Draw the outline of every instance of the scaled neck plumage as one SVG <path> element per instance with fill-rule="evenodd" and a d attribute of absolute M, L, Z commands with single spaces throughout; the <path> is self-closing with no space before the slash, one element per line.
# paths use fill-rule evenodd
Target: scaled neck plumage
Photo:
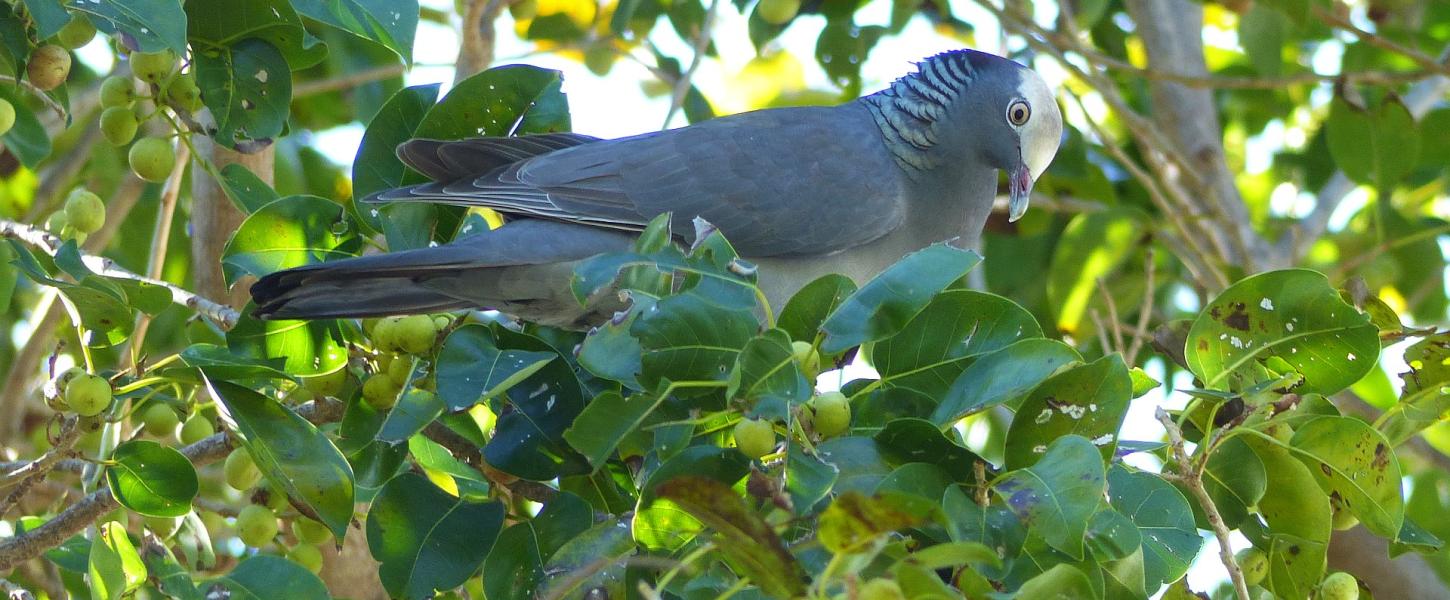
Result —
<path fill-rule="evenodd" d="M 860 99 L 871 113 L 882 133 L 884 141 L 896 160 L 908 173 L 926 171 L 939 165 L 943 157 L 931 151 L 943 136 L 942 123 L 950 107 L 969 87 L 976 75 L 969 59 L 970 50 L 958 50 L 932 56 L 918 63 L 918 71 L 899 78 L 885 89 Z"/>

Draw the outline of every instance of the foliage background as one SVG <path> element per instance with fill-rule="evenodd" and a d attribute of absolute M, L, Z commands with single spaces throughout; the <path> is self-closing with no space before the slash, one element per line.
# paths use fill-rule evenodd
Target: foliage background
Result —
<path fill-rule="evenodd" d="M 1095 1 L 1056 6 L 933 1 L 805 2 L 801 16 L 784 29 L 763 23 L 751 3 L 539 0 L 514 19 L 501 1 L 423 7 L 417 23 L 390 3 L 290 3 L 298 19 L 278 30 L 309 32 L 309 40 L 281 48 L 292 73 L 289 102 L 268 118 L 287 130 L 258 152 L 236 153 L 193 135 L 199 162 L 169 185 L 146 184 L 127 173 L 124 151 L 108 146 L 95 130 L 97 67 L 127 68 L 101 36 L 83 51 L 67 86 L 42 98 L 21 85 L 0 89 L 21 108 L 23 126 L 6 135 L 0 213 L 14 222 L 41 223 L 75 185 L 86 185 L 107 200 L 109 225 L 83 246 L 136 273 L 149 273 L 222 302 L 245 303 L 235 279 L 306 259 L 276 252 L 263 224 L 325 223 L 346 212 L 354 229 L 298 228 L 290 234 L 307 248 L 358 252 L 368 236 L 393 249 L 427 243 L 415 225 L 451 223 L 448 213 L 392 215 L 395 229 L 350 206 L 352 197 L 405 176 L 384 166 L 391 143 L 417 131 L 456 135 L 462 106 L 478 98 L 459 94 L 455 112 L 415 113 L 447 92 L 403 85 L 467 77 L 494 63 L 523 62 L 566 68 L 567 108 L 546 74 L 496 74 L 494 80 L 553 103 L 533 112 L 539 130 L 570 127 L 593 134 L 630 134 L 679 113 L 673 123 L 758 107 L 834 102 L 868 92 L 909 67 L 901 62 L 962 43 L 1013 55 L 1061 83 L 1070 128 L 1064 149 L 1037 189 L 1033 212 L 1017 225 L 995 218 L 968 283 L 1014 300 L 1050 337 L 1062 339 L 1091 361 L 1113 349 L 1176 389 L 1193 387 L 1191 374 L 1148 346 L 1154 327 L 1193 317 L 1231 283 L 1256 272 L 1302 265 L 1327 273 L 1331 285 L 1352 290 L 1359 307 L 1376 297 L 1406 323 L 1402 330 L 1376 314 L 1381 337 L 1395 343 L 1404 329 L 1441 325 L 1450 304 L 1444 281 L 1445 190 L 1450 112 L 1444 105 L 1450 8 L 1432 1 L 1350 3 L 1288 0 L 1212 3 L 1161 0 Z M 78 335 L 41 286 L 12 269 L 0 275 L 6 332 L 0 359 L 9 369 L 0 405 L 0 443 L 18 459 L 37 456 L 54 426 L 39 392 L 49 374 L 81 361 Z M 171 305 L 117 350 L 96 349 L 96 362 L 115 372 L 138 356 L 164 357 L 196 343 L 222 343 L 244 354 L 281 356 L 270 335 L 245 322 L 226 336 L 182 305 Z M 1443 594 L 1448 564 L 1442 551 L 1384 561 L 1386 543 L 1361 528 L 1335 533 L 1329 563 L 1408 597 Z M 1449 498 L 1445 426 L 1432 425 L 1400 445 L 1410 516 L 1432 531 Z M 1327 386 L 1338 411 L 1373 421 L 1431 382 L 1403 383 L 1416 357 L 1401 358 L 1412 339 L 1388 348 L 1380 365 L 1346 392 Z M 222 2 L 208 11 L 188 2 L 186 35 L 152 42 L 203 48 L 234 46 L 257 32 L 208 40 L 208 20 L 226 35 L 248 3 Z M 1009 415 L 998 411 L 971 418 L 963 427 L 963 444 L 998 464 Z M 1154 404 L 1181 409 L 1189 397 L 1156 392 L 1133 402 L 1123 439 L 1162 440 L 1151 415 Z M 317 362 L 293 356 L 285 370 L 300 375 L 336 367 L 319 327 L 306 342 Z M 246 167 L 282 197 L 316 196 L 260 211 L 268 192 L 243 193 L 233 163 Z M 436 55 L 444 45 L 428 34 L 460 29 L 454 65 L 413 63 L 415 48 Z M 41 491 L 21 505 L 24 515 L 52 513 L 67 504 L 60 490 Z M 330 582 L 350 567 L 375 570 L 344 550 L 344 559 L 329 558 Z M 56 581 L 34 560 L 17 571 L 26 580 Z M 630 118 L 618 118 L 617 95 L 656 99 L 629 107 Z M 1150 470 L 1167 459 L 1162 448 L 1129 461 Z M 167 2 L 118 3 L 158 18 Z M 25 50 L 6 35 L 7 69 L 19 64 Z M 350 171 L 346 160 L 367 123 L 371 132 Z M 201 164 L 230 175 L 231 200 Z M 374 118 L 389 99 L 402 102 L 398 119 Z M 511 351 L 541 351 L 496 340 L 473 341 Z M 842 385 L 859 372 L 827 376 L 826 386 Z M 251 235 L 234 203 L 254 215 Z M 522 106 L 501 101 L 503 115 Z"/>

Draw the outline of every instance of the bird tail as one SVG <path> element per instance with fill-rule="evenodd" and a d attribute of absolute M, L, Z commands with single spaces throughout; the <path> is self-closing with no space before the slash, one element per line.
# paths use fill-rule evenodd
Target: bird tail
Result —
<path fill-rule="evenodd" d="M 544 290 L 566 293 L 568 281 L 525 281 L 502 276 L 518 267 L 564 263 L 604 253 L 627 250 L 633 238 L 625 233 L 575 224 L 522 218 L 497 229 L 463 238 L 446 245 L 345 259 L 288 269 L 264 276 L 251 287 L 256 316 L 263 319 L 307 319 L 367 317 L 449 311 L 472 308 L 491 308 L 536 297 Z M 519 275 L 543 272 L 527 269 Z"/>
<path fill-rule="evenodd" d="M 473 302 L 445 294 L 426 285 L 430 280 L 457 275 L 462 270 L 479 267 L 469 265 L 446 252 L 443 246 L 376 255 L 305 266 L 269 274 L 252 286 L 251 291 L 255 305 L 254 315 L 263 319 L 303 319 L 368 317 L 450 311 L 477 307 Z"/>

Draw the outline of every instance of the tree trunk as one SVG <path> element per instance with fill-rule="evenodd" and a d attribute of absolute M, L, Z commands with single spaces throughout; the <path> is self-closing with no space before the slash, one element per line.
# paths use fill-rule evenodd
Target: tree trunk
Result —
<path fill-rule="evenodd" d="M 195 168 L 192 179 L 192 201 L 190 226 L 193 279 L 196 293 L 239 309 L 245 305 L 249 296 L 245 285 L 231 291 L 227 288 L 221 266 L 222 253 L 229 238 L 240 226 L 245 216 L 227 197 L 221 185 L 199 168 Z M 191 138 L 198 154 L 197 160 L 208 160 L 219 170 L 230 164 L 241 164 L 270 186 L 273 182 L 273 172 L 275 152 L 272 146 L 251 154 L 242 154 L 217 145 L 204 136 L 197 135 Z"/>

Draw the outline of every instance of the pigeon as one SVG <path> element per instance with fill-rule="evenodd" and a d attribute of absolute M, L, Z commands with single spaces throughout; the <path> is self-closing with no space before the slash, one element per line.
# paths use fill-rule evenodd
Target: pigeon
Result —
<path fill-rule="evenodd" d="M 397 147 L 398 158 L 433 181 L 377 193 L 365 202 L 427 202 L 490 208 L 505 216 L 504 226 L 432 247 L 325 262 L 271 273 L 252 285 L 255 313 L 262 320 L 370 317 L 485 308 L 544 325 L 584 330 L 607 320 L 627 302 L 607 289 L 580 303 L 568 284 L 578 262 L 605 253 L 626 251 L 652 218 L 669 213 L 673 229 L 688 244 L 697 217 L 719 229 L 743 258 L 758 266 L 758 284 L 777 311 L 802 286 L 825 274 L 842 273 L 861 285 L 906 255 L 940 241 L 975 248 L 998 190 L 998 171 L 1005 173 L 1010 197 L 1009 220 L 1016 221 L 1027 209 L 1030 189 L 1055 156 L 1062 136 L 1062 118 L 1051 89 L 1035 71 L 1008 59 L 968 48 L 931 56 L 883 90 L 840 105 L 765 109 L 712 119 L 679 128 L 616 139 L 561 133 L 454 140 L 411 139 Z"/>

